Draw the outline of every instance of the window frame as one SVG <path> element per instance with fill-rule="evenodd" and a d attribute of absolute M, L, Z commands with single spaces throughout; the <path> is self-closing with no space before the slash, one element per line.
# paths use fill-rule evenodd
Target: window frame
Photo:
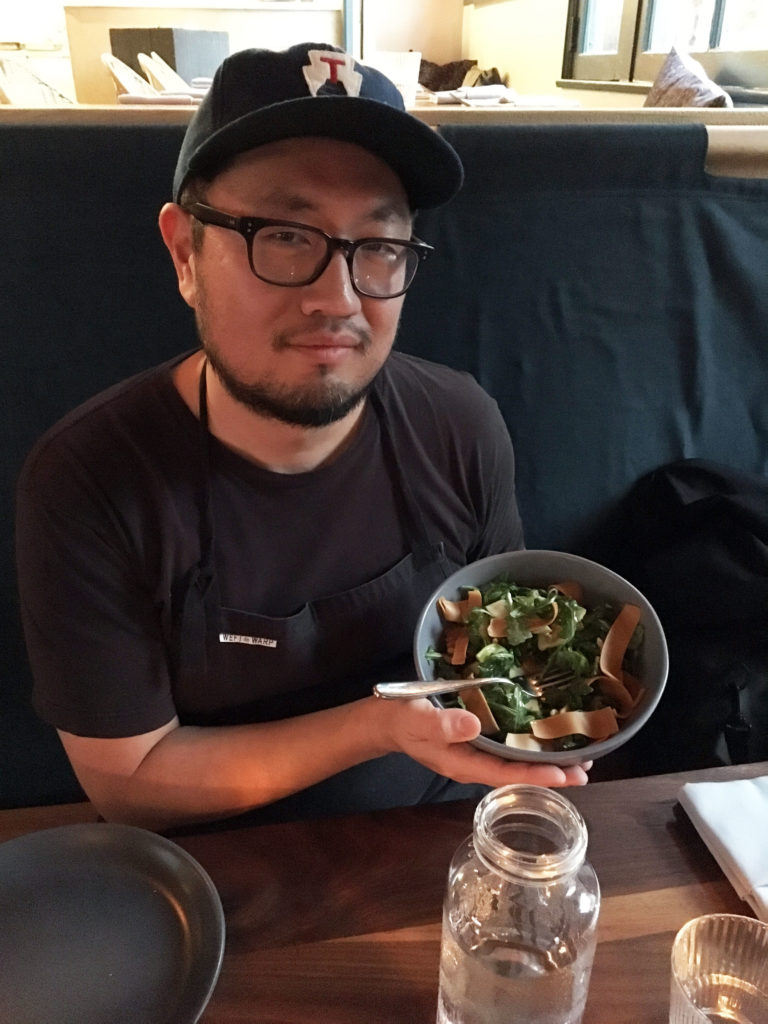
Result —
<path fill-rule="evenodd" d="M 563 63 L 563 79 L 625 83 L 652 83 L 668 54 L 644 49 L 649 33 L 652 0 L 623 0 L 622 16 L 618 52 L 614 54 L 585 54 L 580 52 L 584 19 L 589 0 L 569 0 Z M 754 51 L 710 49 L 705 51 L 690 51 L 690 56 L 700 63 L 710 77 L 714 79 L 726 72 L 734 85 L 749 88 L 768 88 L 768 49 Z"/>
<path fill-rule="evenodd" d="M 580 51 L 583 36 L 582 32 L 588 0 L 569 0 L 566 40 L 566 56 L 570 58 L 567 66 L 564 58 L 563 77 L 585 80 L 614 81 L 632 81 L 634 62 L 638 10 L 641 0 L 623 0 L 623 4 L 617 52 L 610 54 L 585 54 Z"/>

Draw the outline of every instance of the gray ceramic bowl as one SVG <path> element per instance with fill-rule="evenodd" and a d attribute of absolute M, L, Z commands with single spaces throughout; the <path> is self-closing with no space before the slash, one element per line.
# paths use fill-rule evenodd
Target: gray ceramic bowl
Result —
<path fill-rule="evenodd" d="M 437 598 L 459 599 L 461 586 L 480 586 L 501 575 L 522 586 L 546 586 L 558 581 L 575 580 L 583 586 L 586 607 L 607 600 L 617 605 L 628 603 L 639 605 L 644 633 L 638 675 L 645 688 L 642 698 L 616 734 L 604 740 L 573 750 L 552 752 L 519 750 L 483 736 L 472 741 L 475 746 L 509 760 L 552 763 L 564 766 L 601 757 L 617 749 L 633 737 L 649 718 L 660 700 L 668 674 L 668 654 L 666 640 L 658 617 L 645 597 L 628 581 L 602 565 L 572 554 L 548 550 L 526 550 L 489 556 L 456 571 L 437 588 L 424 607 L 415 629 L 413 651 L 419 679 L 434 680 L 434 664 L 425 657 L 429 647 L 438 647 L 444 626 L 437 610 Z M 440 704 L 440 698 L 433 698 L 435 703 Z"/>

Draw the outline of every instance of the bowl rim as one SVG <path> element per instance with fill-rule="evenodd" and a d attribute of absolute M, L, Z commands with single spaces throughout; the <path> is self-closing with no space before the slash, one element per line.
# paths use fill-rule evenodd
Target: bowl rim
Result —
<path fill-rule="evenodd" d="M 567 766 L 597 759 L 621 747 L 645 725 L 658 704 L 665 689 L 669 671 L 669 656 L 666 638 L 660 619 L 649 601 L 635 585 L 605 565 L 587 557 L 553 549 L 539 548 L 502 552 L 479 559 L 455 570 L 437 587 L 424 605 L 416 623 L 413 635 L 413 658 L 419 680 L 426 677 L 422 674 L 419 639 L 426 620 L 433 612 L 439 597 L 446 596 L 446 590 L 460 585 L 450 583 L 454 578 L 476 568 L 480 573 L 484 567 L 503 559 L 514 560 L 515 556 L 551 556 L 576 567 L 587 565 L 597 569 L 608 578 L 613 578 L 632 592 L 646 620 L 651 622 L 657 631 L 661 661 L 661 679 L 657 689 L 652 693 L 646 692 L 629 721 L 613 736 L 574 750 L 562 751 L 532 751 L 509 747 L 482 735 L 471 741 L 472 746 L 508 760 L 532 763 L 543 763 Z M 429 698 L 436 707 L 445 707 L 437 694 Z M 493 578 L 488 575 L 485 580 L 481 577 L 476 581 L 479 586 Z"/>

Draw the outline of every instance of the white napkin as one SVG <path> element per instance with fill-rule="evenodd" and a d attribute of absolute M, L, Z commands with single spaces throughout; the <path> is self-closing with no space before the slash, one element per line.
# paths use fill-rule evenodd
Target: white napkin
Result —
<path fill-rule="evenodd" d="M 685 783 L 677 796 L 707 846 L 739 896 L 750 905 L 760 920 L 768 923 L 768 775 L 758 778 L 717 782 Z"/>
<path fill-rule="evenodd" d="M 463 86 L 453 90 L 433 92 L 428 94 L 429 102 L 441 104 L 460 104 L 473 107 L 507 105 L 537 109 L 541 108 L 568 109 L 581 107 L 579 101 L 555 96 L 533 95 L 523 95 L 510 88 L 501 85 L 474 86 Z"/>

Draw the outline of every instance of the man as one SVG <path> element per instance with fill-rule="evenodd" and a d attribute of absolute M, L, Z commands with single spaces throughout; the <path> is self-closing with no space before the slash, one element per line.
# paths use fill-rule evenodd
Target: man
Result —
<path fill-rule="evenodd" d="M 469 377 L 391 351 L 405 292 L 430 248 L 411 236 L 414 210 L 446 202 L 462 184 L 459 157 L 436 133 L 405 112 L 398 92 L 386 78 L 332 47 L 306 43 L 281 53 L 249 49 L 225 60 L 185 135 L 174 179 L 174 202 L 164 205 L 158 221 L 184 300 L 194 309 L 202 347 L 99 395 L 53 428 L 30 455 L 19 486 L 18 551 L 22 606 L 39 714 L 56 727 L 82 787 L 104 817 L 159 829 L 255 811 L 255 820 L 340 812 L 475 794 L 465 783 L 495 786 L 518 780 L 557 786 L 585 782 L 584 770 L 505 763 L 466 744 L 480 730 L 476 717 L 459 709 L 441 712 L 426 701 L 386 702 L 370 696 L 373 682 L 413 673 L 409 650 L 416 616 L 429 595 L 457 565 L 524 543 L 514 495 L 512 446 L 496 406 Z"/>

